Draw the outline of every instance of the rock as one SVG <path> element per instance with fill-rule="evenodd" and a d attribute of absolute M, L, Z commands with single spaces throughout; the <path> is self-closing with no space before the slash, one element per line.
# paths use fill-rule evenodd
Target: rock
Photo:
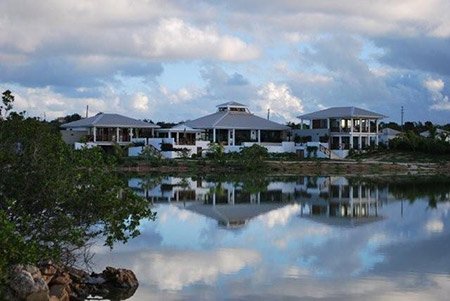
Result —
<path fill-rule="evenodd" d="M 43 278 L 40 271 L 37 267 L 29 265 L 14 265 L 10 271 L 9 286 L 15 296 L 19 299 L 30 301 L 34 301 L 47 300 L 49 299 L 48 293 L 49 289 L 46 282 Z"/>
<path fill-rule="evenodd" d="M 58 270 L 58 266 L 54 265 L 52 261 L 45 261 L 40 263 L 39 263 L 38 267 L 46 283 L 49 284 L 54 276 Z"/>
<path fill-rule="evenodd" d="M 72 280 L 69 273 L 65 272 L 60 272 L 54 276 L 51 281 L 49 285 L 64 285 L 66 286 L 72 283 Z"/>
<path fill-rule="evenodd" d="M 130 298 L 135 292 L 139 284 L 135 275 L 131 270 L 108 267 L 100 274 L 93 273 L 90 275 L 86 272 L 82 270 L 70 267 L 56 265 L 50 261 L 46 261 L 39 264 L 39 268 L 31 265 L 18 265 L 13 267 L 10 274 L 8 292 L 10 292 L 7 300 L 44 301 L 73 301 L 84 300 L 89 296 L 94 296 L 116 300 L 122 300 Z"/>
<path fill-rule="evenodd" d="M 50 287 L 50 291 L 49 293 L 50 297 L 57 297 L 59 301 L 69 301 L 69 293 L 67 290 L 68 287 L 69 286 L 57 284 L 59 285 L 54 285 Z"/>
<path fill-rule="evenodd" d="M 137 279 L 135 275 L 131 270 L 123 269 L 116 269 L 112 267 L 106 267 L 106 268 L 102 273 L 103 276 L 107 283 L 117 288 L 137 288 L 139 284 Z"/>
<path fill-rule="evenodd" d="M 66 267 L 67 272 L 69 273 L 70 277 L 73 281 L 74 282 L 82 283 L 89 275 L 88 273 L 80 269 L 78 269 L 71 267 Z"/>
<path fill-rule="evenodd" d="M 31 294 L 27 296 L 26 301 L 47 301 L 49 300 L 49 296 L 47 292 L 41 291 L 40 292 L 36 292 Z"/>

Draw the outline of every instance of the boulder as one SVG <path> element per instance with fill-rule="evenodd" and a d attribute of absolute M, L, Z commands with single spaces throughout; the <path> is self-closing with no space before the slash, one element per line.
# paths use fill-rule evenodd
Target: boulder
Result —
<path fill-rule="evenodd" d="M 50 291 L 49 293 L 50 297 L 55 297 L 60 301 L 70 301 L 69 293 L 67 289 L 68 287 L 69 286 L 65 285 L 57 284 L 59 285 L 55 285 L 51 286 Z"/>
<path fill-rule="evenodd" d="M 48 285 L 58 270 L 58 268 L 53 262 L 49 260 L 50 261 L 44 261 L 40 263 L 39 264 L 38 266 L 43 278 Z"/>
<path fill-rule="evenodd" d="M 137 279 L 133 271 L 125 269 L 116 269 L 112 267 L 106 267 L 106 268 L 102 273 L 103 277 L 106 281 L 106 282 L 114 287 L 119 288 L 137 288 L 139 284 Z"/>
<path fill-rule="evenodd" d="M 35 301 L 48 300 L 49 298 L 48 292 L 49 290 L 47 283 L 44 280 L 40 271 L 37 267 L 29 265 L 14 265 L 10 271 L 9 286 L 13 293 L 16 298 L 20 300 Z"/>

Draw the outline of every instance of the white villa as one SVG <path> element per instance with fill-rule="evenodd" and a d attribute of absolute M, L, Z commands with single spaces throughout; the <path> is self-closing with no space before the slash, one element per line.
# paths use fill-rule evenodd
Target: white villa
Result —
<path fill-rule="evenodd" d="M 347 156 L 350 149 L 358 149 L 360 150 L 372 145 L 378 145 L 379 141 L 379 120 L 387 116 L 356 107 L 333 107 L 331 108 L 298 116 L 301 121 L 301 129 L 295 131 L 295 135 L 300 137 L 303 142 L 314 142 L 325 143 L 332 152 L 338 157 L 342 158 Z M 304 124 L 305 120 L 308 124 L 310 129 L 304 129 Z"/>
<path fill-rule="evenodd" d="M 112 114 L 100 113 L 94 116 L 60 125 L 63 129 L 61 133 L 66 143 L 75 144 L 75 148 L 99 146 L 110 146 L 114 144 L 125 145 L 132 143 L 134 139 L 142 137 L 153 137 L 155 129 L 160 128 L 157 125 L 117 114 Z"/>
<path fill-rule="evenodd" d="M 390 128 L 385 128 L 381 130 L 379 134 L 379 143 L 383 143 L 384 145 L 389 146 L 389 141 L 401 135 L 402 133 L 403 132 Z"/>
<path fill-rule="evenodd" d="M 242 147 L 249 147 L 254 144 L 258 144 L 267 148 L 269 152 L 295 152 L 295 143 L 287 141 L 288 133 L 291 131 L 289 127 L 252 114 L 247 106 L 236 102 L 228 102 L 217 106 L 218 110 L 215 113 L 195 119 L 173 127 L 169 129 L 160 129 L 156 130 L 158 138 L 154 138 L 148 139 L 148 144 L 151 145 L 161 152 L 164 157 L 169 158 L 175 158 L 180 156 L 180 150 L 188 150 L 188 155 L 196 154 L 200 154 L 208 148 L 209 143 L 214 142 L 223 145 L 225 152 L 239 152 Z M 141 150 L 137 148 L 128 150 L 130 155 L 137 155 Z M 172 149 L 160 148 L 164 145 L 171 145 Z"/>
<path fill-rule="evenodd" d="M 450 132 L 442 129 L 437 128 L 435 131 L 434 136 L 435 139 L 440 139 L 447 142 L 450 142 Z M 428 138 L 432 138 L 433 134 L 429 131 L 425 131 L 420 133 L 421 136 L 424 137 Z"/>
<path fill-rule="evenodd" d="M 202 155 L 212 142 L 221 144 L 226 152 L 238 152 L 244 147 L 249 147 L 255 144 L 265 147 L 269 153 L 298 153 L 299 156 L 337 159 L 346 157 L 350 149 L 363 149 L 371 145 L 378 145 L 380 138 L 378 121 L 386 116 L 355 107 L 336 107 L 299 116 L 302 130 L 292 130 L 287 126 L 252 114 L 247 106 L 236 102 L 227 102 L 217 106 L 217 112 L 175 126 L 171 128 L 161 128 L 157 125 L 117 114 L 100 113 L 94 116 L 61 125 L 63 139 L 70 144 L 74 144 L 75 148 L 99 146 L 105 147 L 117 144 L 128 146 L 128 156 L 138 156 L 143 151 L 144 147 L 151 148 L 158 152 L 165 158 L 176 158 L 182 156 Z M 294 135 L 301 141 L 290 141 Z M 305 129 L 304 122 L 309 123 L 309 129 Z"/>
<path fill-rule="evenodd" d="M 227 102 L 217 106 L 218 110 L 214 113 L 191 121 L 186 122 L 186 125 L 192 128 L 203 130 L 202 138 L 207 141 L 220 143 L 225 146 L 228 146 L 228 150 L 238 150 L 240 146 L 244 146 L 249 142 L 264 145 L 279 144 L 286 140 L 289 127 L 252 114 L 247 106 L 236 102 Z"/>

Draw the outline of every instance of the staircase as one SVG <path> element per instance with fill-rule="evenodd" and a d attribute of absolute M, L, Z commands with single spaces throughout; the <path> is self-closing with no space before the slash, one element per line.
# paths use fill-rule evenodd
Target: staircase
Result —
<path fill-rule="evenodd" d="M 324 154 L 330 159 L 339 160 L 344 158 L 341 157 L 332 150 L 331 150 L 327 147 L 322 144 L 319 144 L 319 152 L 322 152 Z"/>

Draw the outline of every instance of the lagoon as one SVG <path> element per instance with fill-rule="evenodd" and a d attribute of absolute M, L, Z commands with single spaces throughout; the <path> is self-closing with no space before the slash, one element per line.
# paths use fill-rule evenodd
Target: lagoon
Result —
<path fill-rule="evenodd" d="M 116 245 L 112 251 L 100 245 L 93 247 L 95 270 L 111 265 L 128 268 L 135 272 L 141 284 L 131 300 L 391 300 L 447 300 L 450 292 L 450 179 L 439 177 L 336 177 L 332 176 L 314 177 L 254 177 L 245 179 L 209 177 L 197 178 L 140 176 L 128 179 L 128 185 L 141 195 L 152 201 L 157 217 L 156 221 L 142 221 L 140 236 L 124 244 Z"/>

